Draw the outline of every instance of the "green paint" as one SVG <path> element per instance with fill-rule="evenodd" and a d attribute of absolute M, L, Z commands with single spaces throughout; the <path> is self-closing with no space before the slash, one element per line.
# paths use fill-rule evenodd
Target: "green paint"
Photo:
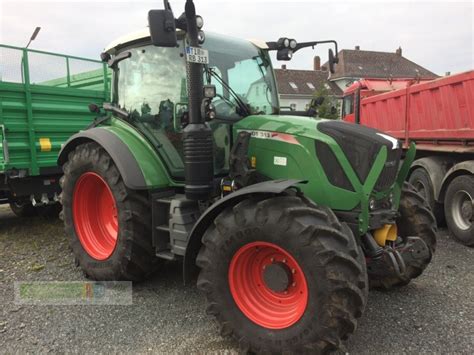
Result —
<path fill-rule="evenodd" d="M 4 135 L 8 144 L 9 162 L 4 161 L 3 144 L 0 148 L 0 172 L 22 170 L 33 176 L 40 174 L 42 168 L 56 167 L 58 154 L 62 146 L 70 136 L 87 127 L 97 115 L 89 112 L 88 104 L 93 103 L 100 104 L 109 98 L 109 73 L 104 63 L 95 60 L 4 45 L 0 45 L 1 52 L 0 66 L 6 65 L 9 71 L 3 71 L 0 80 L 0 126 L 4 127 Z M 49 138 L 52 145 L 51 151 L 42 151 L 39 142 L 40 138 Z M 89 68 L 80 72 L 81 67 Z M 57 77 L 50 73 L 57 73 Z M 94 66 L 98 69 L 91 70 Z M 13 76 L 17 72 L 17 77 Z"/>
<path fill-rule="evenodd" d="M 341 148 L 333 138 L 326 135 L 317 129 L 317 124 L 325 121 L 306 117 L 264 115 L 250 116 L 238 122 L 234 127 L 234 138 L 239 130 L 279 132 L 290 135 L 295 138 L 297 142 L 290 143 L 283 141 L 251 137 L 248 155 L 256 157 L 258 171 L 273 179 L 283 179 L 287 178 L 307 180 L 307 184 L 300 184 L 299 188 L 316 203 L 327 206 L 334 210 L 345 211 L 360 209 L 360 213 L 358 218 L 360 235 L 366 233 L 369 227 L 369 202 L 371 198 L 379 199 L 388 195 L 392 189 L 379 193 L 375 193 L 374 188 L 387 159 L 387 147 L 382 147 L 378 153 L 366 180 L 361 182 Z M 332 185 L 316 155 L 315 139 L 321 141 L 329 145 L 353 187 L 354 191 L 346 190 Z M 275 164 L 275 157 L 280 160 L 286 158 L 286 165 Z"/>
<path fill-rule="evenodd" d="M 104 128 L 109 130 L 115 134 L 128 146 L 139 165 L 149 189 L 156 188 L 162 188 L 170 186 L 180 186 L 180 184 L 173 181 L 169 175 L 163 161 L 158 155 L 152 146 L 134 127 L 119 119 L 113 118 L 111 121 L 111 125 Z"/>

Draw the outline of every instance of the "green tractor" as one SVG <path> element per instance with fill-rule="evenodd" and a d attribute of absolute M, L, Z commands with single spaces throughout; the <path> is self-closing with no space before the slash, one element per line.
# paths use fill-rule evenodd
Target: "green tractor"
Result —
<path fill-rule="evenodd" d="M 207 312 L 215 316 L 224 335 L 232 335 L 243 350 L 255 352 L 325 352 L 336 349 L 353 333 L 366 305 L 369 286 L 387 289 L 405 285 L 422 273 L 432 258 L 436 242 L 435 220 L 425 200 L 405 180 L 415 152 L 414 145 L 404 154 L 397 140 L 373 129 L 338 121 L 316 119 L 306 112 L 282 112 L 279 107 L 276 84 L 269 53 L 276 50 L 278 60 L 289 60 L 296 51 L 323 43 L 336 44 L 333 40 L 299 43 L 292 39 L 282 38 L 275 42 L 247 41 L 201 31 L 203 20 L 196 13 L 192 0 L 187 0 L 184 13 L 176 20 L 167 0 L 164 9 L 149 11 L 149 31 L 128 36 L 112 43 L 101 56 L 113 70 L 113 101 L 100 107 L 90 105 L 99 115 L 90 128 L 75 135 L 65 144 L 58 159 L 65 173 L 61 180 L 64 224 L 76 261 L 88 277 L 97 280 L 144 280 L 165 260 L 181 260 L 186 283 L 197 277 L 197 286 L 207 297 Z M 330 70 L 337 64 L 337 57 L 329 50 Z"/>

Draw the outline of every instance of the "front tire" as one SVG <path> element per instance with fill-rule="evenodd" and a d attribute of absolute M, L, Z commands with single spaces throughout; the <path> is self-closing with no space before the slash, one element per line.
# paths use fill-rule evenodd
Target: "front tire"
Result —
<path fill-rule="evenodd" d="M 263 199 L 247 199 L 223 211 L 209 228 L 203 238 L 203 246 L 196 261 L 201 270 L 198 280 L 198 288 L 205 293 L 207 300 L 207 312 L 215 316 L 221 328 L 221 335 L 232 335 L 244 351 L 279 353 L 283 352 L 324 353 L 338 348 L 356 329 L 357 319 L 362 315 L 367 299 L 368 285 L 364 256 L 351 231 L 345 224 L 341 224 L 329 208 L 316 206 L 302 197 L 280 196 Z"/>
<path fill-rule="evenodd" d="M 137 281 L 142 280 L 155 270 L 156 260 L 151 242 L 151 219 L 148 199 L 146 195 L 127 188 L 114 162 L 107 152 L 96 143 L 86 143 L 77 147 L 69 154 L 68 161 L 63 165 L 64 175 L 60 181 L 62 189 L 61 197 L 65 230 L 70 239 L 70 244 L 77 263 L 89 278 L 97 280 L 126 280 Z"/>
<path fill-rule="evenodd" d="M 448 226 L 457 240 L 465 245 L 472 247 L 474 246 L 474 176 L 470 175 L 456 177 L 449 185 L 446 193 L 445 202 L 445 213 Z"/>

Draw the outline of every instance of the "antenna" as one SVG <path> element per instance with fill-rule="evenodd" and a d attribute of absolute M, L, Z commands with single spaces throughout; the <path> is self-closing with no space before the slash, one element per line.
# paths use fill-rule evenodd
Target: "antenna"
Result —
<path fill-rule="evenodd" d="M 172 8 L 171 10 L 171 5 L 170 5 L 168 0 L 164 0 L 164 9 L 166 10 L 170 10 L 171 12 Z"/>

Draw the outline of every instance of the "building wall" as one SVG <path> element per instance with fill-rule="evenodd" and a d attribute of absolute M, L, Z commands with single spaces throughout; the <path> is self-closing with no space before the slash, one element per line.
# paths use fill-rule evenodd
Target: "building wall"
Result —
<path fill-rule="evenodd" d="M 245 97 L 254 104 L 255 108 L 257 111 L 261 110 L 265 112 L 271 111 L 271 105 L 268 101 L 267 92 L 268 85 L 264 82 L 258 82 L 251 85 Z"/>
<path fill-rule="evenodd" d="M 331 80 L 343 91 L 344 91 L 348 88 L 346 87 L 351 84 L 355 81 L 361 79 L 359 78 L 340 78 L 342 79 Z"/>
<path fill-rule="evenodd" d="M 290 107 L 294 110 L 299 111 L 303 111 L 307 109 L 307 104 L 308 106 L 312 98 L 282 98 L 282 95 L 280 95 L 280 106 L 285 108 Z M 293 107 L 292 105 L 294 105 L 294 109 Z"/>

